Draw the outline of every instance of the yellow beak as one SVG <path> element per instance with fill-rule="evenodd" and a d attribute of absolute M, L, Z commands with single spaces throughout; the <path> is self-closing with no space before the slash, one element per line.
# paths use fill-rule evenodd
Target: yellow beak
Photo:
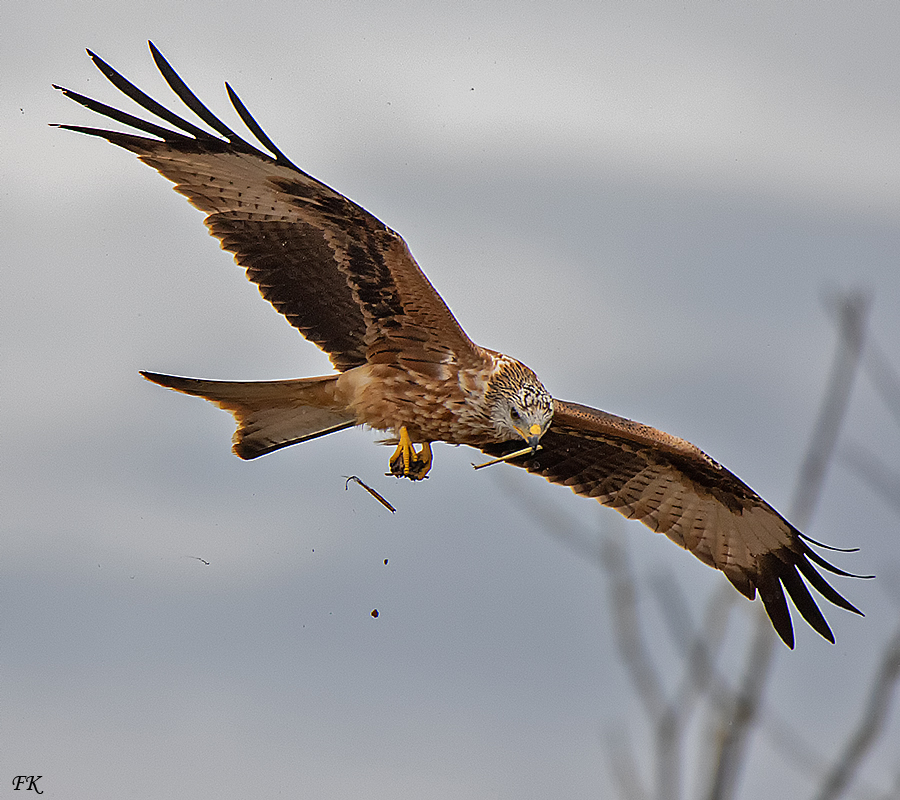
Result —
<path fill-rule="evenodd" d="M 518 429 L 520 433 L 531 448 L 532 450 L 532 454 L 537 451 L 540 439 L 543 433 L 541 427 L 537 424 L 532 424 L 528 430 L 527 434 Z"/>

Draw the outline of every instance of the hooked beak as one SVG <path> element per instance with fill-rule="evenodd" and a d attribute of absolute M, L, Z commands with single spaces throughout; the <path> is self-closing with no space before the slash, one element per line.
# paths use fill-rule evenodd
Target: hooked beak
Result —
<path fill-rule="evenodd" d="M 543 432 L 541 428 L 538 424 L 532 424 L 528 430 L 527 435 L 523 433 L 523 437 L 527 443 L 531 448 L 532 454 L 536 453 Z"/>

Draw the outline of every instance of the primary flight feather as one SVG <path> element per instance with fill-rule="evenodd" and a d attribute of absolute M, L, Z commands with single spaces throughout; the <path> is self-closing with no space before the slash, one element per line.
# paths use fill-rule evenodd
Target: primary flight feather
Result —
<path fill-rule="evenodd" d="M 149 136 L 75 125 L 59 127 L 101 137 L 130 151 L 175 184 L 175 189 L 206 214 L 205 224 L 279 313 L 330 356 L 336 375 L 267 382 L 212 381 L 142 372 L 151 382 L 207 399 L 235 416 L 234 453 L 247 459 L 358 424 L 388 433 L 397 445 L 389 463 L 394 476 L 423 479 L 432 465 L 431 442 L 471 445 L 605 504 L 665 535 L 722 573 L 750 600 L 759 593 L 776 631 L 790 648 L 795 639 L 784 590 L 810 626 L 833 643 L 833 635 L 806 583 L 834 604 L 860 614 L 814 567 L 847 576 L 812 550 L 804 536 L 742 481 L 690 443 L 650 427 L 585 406 L 552 398 L 533 371 L 514 358 L 473 344 L 419 268 L 402 238 L 364 209 L 299 169 L 271 141 L 227 83 L 227 93 L 239 116 L 264 150 L 250 144 L 221 121 L 197 98 L 151 42 L 151 55 L 171 89 L 213 133 L 178 116 L 139 89 L 91 51 L 93 62 L 119 90 L 171 127 L 161 126 L 58 86 L 68 98 Z"/>

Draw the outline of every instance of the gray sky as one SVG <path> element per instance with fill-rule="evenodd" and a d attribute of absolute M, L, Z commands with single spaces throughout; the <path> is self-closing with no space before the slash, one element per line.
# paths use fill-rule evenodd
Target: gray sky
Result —
<path fill-rule="evenodd" d="M 831 362 L 836 334 L 821 297 L 853 286 L 872 291 L 871 332 L 894 355 L 900 338 L 900 113 L 899 8 L 893 4 L 721 3 L 569 4 L 456 3 L 453 8 L 407 3 L 37 3 L 5 2 L 0 47 L 0 129 L 6 289 L 0 298 L 2 410 L 3 779 L 39 773 L 48 798 L 307 796 L 321 798 L 523 798 L 611 796 L 605 735 L 623 722 L 642 740 L 639 710 L 614 651 L 604 575 L 530 517 L 531 502 L 562 512 L 574 531 L 625 533 L 643 587 L 664 571 L 676 578 L 697 617 L 725 579 L 636 523 L 509 467 L 472 472 L 476 452 L 439 446 L 431 479 L 417 486 L 383 477 L 389 452 L 365 431 L 345 432 L 244 464 L 231 455 L 229 415 L 140 381 L 138 368 L 231 380 L 326 374 L 328 360 L 278 317 L 203 229 L 200 215 L 129 154 L 98 140 L 50 128 L 47 122 L 99 123 L 49 87 L 54 81 L 114 105 L 129 106 L 83 54 L 88 46 L 160 100 L 179 106 L 153 67 L 145 42 L 151 37 L 191 87 L 232 125 L 222 82 L 227 79 L 286 155 L 402 233 L 425 271 L 474 341 L 521 357 L 555 395 L 632 417 L 690 439 L 731 469 L 786 512 Z M 864 445 L 899 471 L 900 431 L 863 375 L 809 536 L 862 552 L 835 560 L 878 581 L 834 580 L 866 619 L 823 606 L 838 639 L 831 647 L 801 623 L 795 652 L 779 647 L 768 702 L 827 760 L 847 735 L 900 605 L 898 514 L 848 468 L 840 453 Z M 809 796 L 813 783 L 761 735 L 742 785 L 744 796 Z M 900 727 L 898 713 L 867 769 L 867 785 L 886 789 L 895 769 Z M 738 657 L 749 639 L 748 604 L 743 601 L 728 645 Z M 342 475 L 370 482 L 399 509 L 393 517 Z M 649 600 L 654 645 L 664 661 L 673 651 Z"/>

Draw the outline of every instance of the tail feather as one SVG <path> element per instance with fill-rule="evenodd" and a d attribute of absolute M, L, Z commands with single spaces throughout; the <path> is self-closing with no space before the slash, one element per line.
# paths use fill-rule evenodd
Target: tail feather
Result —
<path fill-rule="evenodd" d="M 143 371 L 141 375 L 151 382 L 186 394 L 201 397 L 232 413 L 237 424 L 233 440 L 233 452 L 243 459 L 252 459 L 290 445 L 305 441 L 356 425 L 356 416 L 340 401 L 336 391 L 337 375 L 279 381 L 249 382 L 216 381 L 172 376 Z"/>

